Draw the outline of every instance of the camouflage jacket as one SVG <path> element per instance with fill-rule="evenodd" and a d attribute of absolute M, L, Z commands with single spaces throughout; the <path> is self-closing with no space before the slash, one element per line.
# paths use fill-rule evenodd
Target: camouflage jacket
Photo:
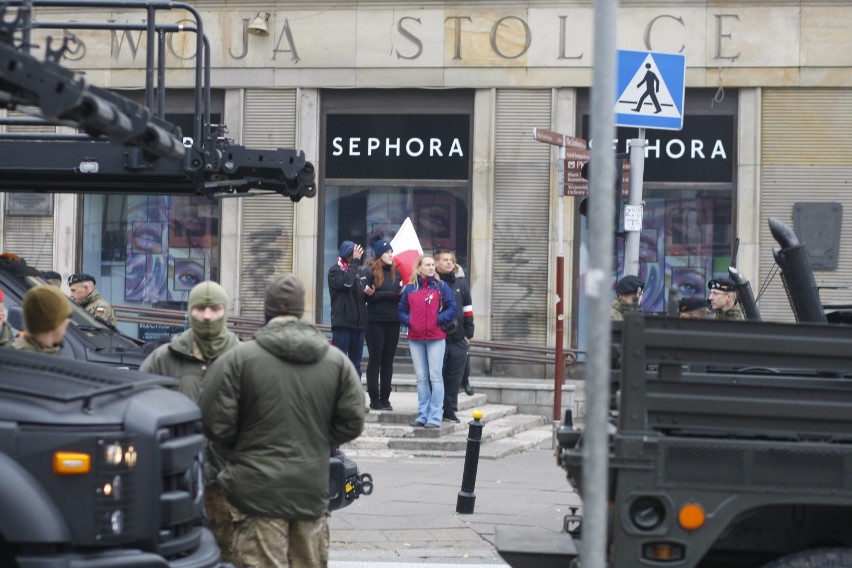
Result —
<path fill-rule="evenodd" d="M 11 344 L 15 338 L 11 327 L 4 321 L 0 326 L 0 347 L 7 346 L 11 346 Z"/>
<path fill-rule="evenodd" d="M 639 311 L 640 309 L 638 305 L 633 303 L 629 304 L 616 297 L 611 304 L 610 315 L 611 320 L 624 320 L 624 313 L 628 311 Z"/>
<path fill-rule="evenodd" d="M 23 335 L 18 337 L 12 342 L 11 347 L 19 350 L 54 355 L 58 355 L 62 348 L 58 346 L 46 347 L 38 343 L 30 335 Z"/>
<path fill-rule="evenodd" d="M 739 303 L 737 303 L 730 309 L 725 311 L 721 310 L 717 310 L 715 317 L 715 319 L 720 320 L 742 321 L 746 319 L 743 311 Z"/>
<path fill-rule="evenodd" d="M 96 318 L 106 322 L 114 327 L 117 326 L 117 320 L 112 306 L 105 300 L 101 298 L 99 291 L 95 289 L 84 299 L 81 305 L 89 314 Z"/>

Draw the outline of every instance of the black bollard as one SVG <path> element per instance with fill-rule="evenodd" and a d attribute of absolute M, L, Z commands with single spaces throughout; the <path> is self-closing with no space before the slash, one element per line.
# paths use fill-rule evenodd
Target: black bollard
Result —
<path fill-rule="evenodd" d="M 484 415 L 482 411 L 477 409 L 473 411 L 473 419 L 469 424 L 469 429 L 461 490 L 458 494 L 456 512 L 460 514 L 473 514 L 476 497 L 474 491 L 478 465 L 483 425 L 480 420 Z"/>

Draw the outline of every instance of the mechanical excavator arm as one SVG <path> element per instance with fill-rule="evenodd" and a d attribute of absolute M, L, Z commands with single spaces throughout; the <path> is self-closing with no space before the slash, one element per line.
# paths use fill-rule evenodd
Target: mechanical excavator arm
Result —
<path fill-rule="evenodd" d="M 225 137 L 226 126 L 210 123 L 210 56 L 199 13 L 189 4 L 157 0 L 0 0 L 0 108 L 20 111 L 33 118 L 0 118 L 0 125 L 56 125 L 76 128 L 76 134 L 0 132 L 0 191 L 27 191 L 80 193 L 199 194 L 208 196 L 245 193 L 252 189 L 280 193 L 296 201 L 317 195 L 314 166 L 305 160 L 304 151 L 282 148 L 267 150 L 248 149 Z M 89 85 L 79 74 L 60 65 L 63 56 L 73 45 L 75 37 L 68 32 L 68 28 L 100 30 L 147 30 L 146 107 L 108 90 Z M 195 100 L 196 127 L 190 144 L 186 145 L 180 128 L 164 119 L 165 95 L 165 59 L 163 39 L 167 33 L 196 33 L 197 40 Z M 106 13 L 112 10 L 145 10 L 145 24 L 105 22 L 80 23 L 36 21 L 32 16 L 37 6 L 72 8 L 103 8 Z M 40 28 L 65 30 L 58 48 L 48 35 L 42 61 L 31 54 L 31 31 Z M 196 26 L 156 23 L 158 10 L 184 9 L 196 18 Z M 157 115 L 153 111 L 155 71 L 157 75 Z"/>

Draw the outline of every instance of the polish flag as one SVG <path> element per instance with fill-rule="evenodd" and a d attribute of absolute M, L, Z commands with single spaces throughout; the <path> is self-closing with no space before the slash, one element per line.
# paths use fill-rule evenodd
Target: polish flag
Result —
<path fill-rule="evenodd" d="M 406 218 L 398 231 L 390 243 L 393 251 L 393 260 L 401 274 L 403 286 L 409 283 L 417 261 L 419 257 L 423 254 L 423 250 L 421 246 L 410 218 Z"/>

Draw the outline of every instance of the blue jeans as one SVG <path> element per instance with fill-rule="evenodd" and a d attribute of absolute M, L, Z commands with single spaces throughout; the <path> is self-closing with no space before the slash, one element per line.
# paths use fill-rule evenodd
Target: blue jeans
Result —
<path fill-rule="evenodd" d="M 442 421 L 443 415 L 444 387 L 442 373 L 443 362 L 445 350 L 445 340 L 414 341 L 409 341 L 409 348 L 416 377 L 418 400 L 418 415 L 416 420 L 424 424 L 430 423 L 440 426 Z"/>

